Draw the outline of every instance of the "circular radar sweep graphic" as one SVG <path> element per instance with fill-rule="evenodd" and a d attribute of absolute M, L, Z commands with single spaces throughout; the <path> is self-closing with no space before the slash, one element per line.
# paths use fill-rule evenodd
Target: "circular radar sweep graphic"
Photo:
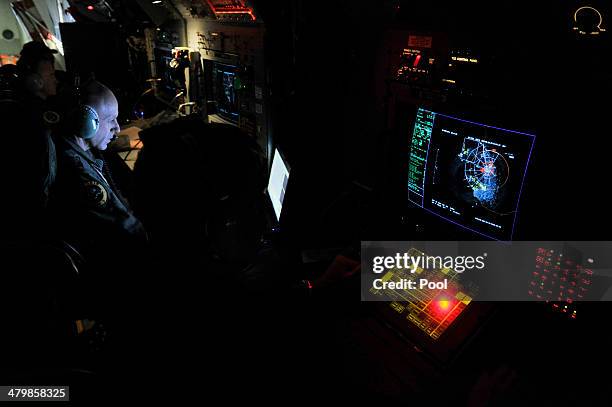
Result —
<path fill-rule="evenodd" d="M 497 203 L 500 188 L 504 186 L 508 179 L 509 173 L 509 167 L 505 158 L 494 149 L 487 149 L 483 142 L 478 142 L 475 148 L 465 148 L 460 155 L 460 159 L 464 162 L 464 177 L 473 192 L 473 196 L 486 208 L 493 210 Z"/>

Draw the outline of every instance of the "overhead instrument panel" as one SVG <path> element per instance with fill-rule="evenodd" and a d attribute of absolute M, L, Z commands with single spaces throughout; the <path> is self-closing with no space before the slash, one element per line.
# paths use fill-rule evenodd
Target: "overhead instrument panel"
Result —
<path fill-rule="evenodd" d="M 217 19 L 225 21 L 244 22 L 253 22 L 257 20 L 254 10 L 245 0 L 206 0 L 206 2 Z"/>
<path fill-rule="evenodd" d="M 395 74 L 395 81 L 413 85 L 431 85 L 433 71 L 436 60 L 432 49 L 433 37 L 426 35 L 418 35 L 411 33 L 408 37 L 408 39 L 401 52 Z"/>

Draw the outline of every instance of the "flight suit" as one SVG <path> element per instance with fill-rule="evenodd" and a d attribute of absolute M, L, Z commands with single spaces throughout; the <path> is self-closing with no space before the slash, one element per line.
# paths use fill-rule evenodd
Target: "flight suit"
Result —
<path fill-rule="evenodd" d="M 57 152 L 57 168 L 56 179 L 51 191 L 49 206 L 51 220 L 56 237 L 72 245 L 85 260 L 79 274 L 83 289 L 86 293 L 86 308 L 90 309 L 94 319 L 105 318 L 117 321 L 120 314 L 133 307 L 132 301 L 136 301 L 143 284 L 147 282 L 147 235 L 141 222 L 133 214 L 128 203 L 123 197 L 113 181 L 104 161 L 98 157 L 98 151 L 85 151 L 73 141 L 56 134 L 55 141 Z"/>
<path fill-rule="evenodd" d="M 63 137 L 56 137 L 58 167 L 56 177 L 56 181 L 51 194 L 50 209 L 58 236 L 74 245 L 79 250 L 86 260 L 109 256 L 110 251 L 136 251 L 146 245 L 147 237 L 143 225 L 133 214 L 127 202 L 115 186 L 103 160 L 90 151 L 85 151 L 73 141 Z"/>
<path fill-rule="evenodd" d="M 122 338 L 117 343 L 130 343 L 132 336 L 132 316 L 142 313 L 139 308 L 150 302 L 143 297 L 150 278 L 146 274 L 149 270 L 147 246 L 147 235 L 143 226 L 117 188 L 101 155 L 97 150 L 84 151 L 77 143 L 56 133 L 55 140 L 57 152 L 57 170 L 55 182 L 51 190 L 49 209 L 56 237 L 72 245 L 80 254 L 84 261 L 79 273 L 80 288 L 79 305 L 88 319 L 103 321 L 105 326 Z"/>

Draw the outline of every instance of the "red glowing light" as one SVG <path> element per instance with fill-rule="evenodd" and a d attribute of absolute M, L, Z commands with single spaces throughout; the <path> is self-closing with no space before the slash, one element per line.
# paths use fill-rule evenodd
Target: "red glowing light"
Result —
<path fill-rule="evenodd" d="M 457 301 L 451 296 L 443 294 L 431 302 L 429 307 L 431 315 L 437 318 L 443 319 L 449 315 L 457 305 Z"/>
<path fill-rule="evenodd" d="M 94 10 L 94 6 L 90 5 L 89 4 L 86 8 L 88 9 L 86 10 L 92 11 Z"/>
<path fill-rule="evenodd" d="M 417 67 L 421 58 L 421 54 L 417 55 L 413 64 L 413 67 Z"/>

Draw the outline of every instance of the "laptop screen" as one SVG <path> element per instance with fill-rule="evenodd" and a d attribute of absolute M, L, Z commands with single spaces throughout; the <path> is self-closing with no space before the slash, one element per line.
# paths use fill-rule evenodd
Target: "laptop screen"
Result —
<path fill-rule="evenodd" d="M 278 149 L 275 149 L 267 188 L 269 197 L 270 197 L 277 220 L 280 220 L 281 213 L 287 185 L 289 177 L 289 169 L 286 163 L 283 159 Z"/>

